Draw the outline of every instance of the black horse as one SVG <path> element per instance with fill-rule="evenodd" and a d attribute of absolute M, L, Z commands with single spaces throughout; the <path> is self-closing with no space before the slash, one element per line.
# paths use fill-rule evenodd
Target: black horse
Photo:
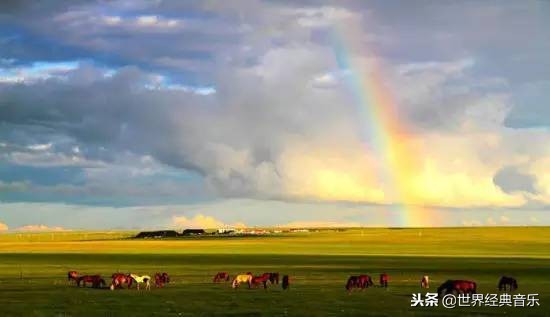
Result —
<path fill-rule="evenodd" d="M 290 280 L 288 275 L 284 275 L 282 279 L 282 288 L 285 290 L 289 289 L 290 285 Z"/>
<path fill-rule="evenodd" d="M 516 291 L 514 290 L 518 289 L 518 284 L 516 279 L 512 277 L 504 276 L 502 276 L 499 281 L 498 286 L 499 291 L 506 291 L 508 287 L 509 291 Z"/>

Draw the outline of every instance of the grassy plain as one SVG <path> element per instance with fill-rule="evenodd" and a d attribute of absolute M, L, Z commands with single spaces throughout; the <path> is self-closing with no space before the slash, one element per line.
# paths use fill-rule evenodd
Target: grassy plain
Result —
<path fill-rule="evenodd" d="M 415 315 L 492 315 L 533 316 L 550 315 L 550 228 L 540 227 L 513 228 L 386 229 L 354 229 L 341 232 L 327 231 L 255 237 L 201 237 L 167 240 L 130 240 L 131 232 L 70 232 L 35 234 L 0 234 L 0 316 L 284 316 L 361 316 L 369 314 L 382 316 Z M 451 309 L 410 307 L 411 294 L 421 292 L 418 279 L 426 273 L 432 278 L 432 292 L 444 279 L 459 278 L 476 280 L 480 293 L 495 293 L 497 279 L 505 273 L 519 278 L 520 294 L 538 293 L 541 306 L 537 308 L 469 307 Z M 116 271 L 154 274 L 157 270 L 169 272 L 174 281 L 165 288 L 149 291 L 79 289 L 66 283 L 66 272 L 72 269 L 87 273 L 98 273 L 107 276 Z M 246 289 L 232 290 L 228 284 L 215 285 L 211 283 L 212 274 L 222 270 L 234 273 L 249 271 L 257 273 L 276 271 L 292 276 L 292 290 L 285 292 L 275 285 L 266 292 L 261 289 Z M 344 282 L 348 275 L 363 273 L 375 275 L 386 271 L 391 277 L 389 289 L 375 288 L 349 294 L 344 291 Z"/>

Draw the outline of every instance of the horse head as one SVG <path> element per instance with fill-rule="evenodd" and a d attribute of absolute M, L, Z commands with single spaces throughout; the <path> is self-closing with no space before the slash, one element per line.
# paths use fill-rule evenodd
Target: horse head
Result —
<path fill-rule="evenodd" d="M 357 277 L 355 276 L 350 276 L 348 279 L 348 280 L 345 287 L 346 289 L 346 290 L 350 291 L 352 288 L 356 286 L 357 282 Z"/>
<path fill-rule="evenodd" d="M 447 281 L 440 285 L 440 286 L 437 290 L 439 297 L 442 297 L 443 295 L 443 291 L 448 292 L 450 289 L 452 292 L 453 286 L 453 281 L 451 280 L 447 280 Z"/>

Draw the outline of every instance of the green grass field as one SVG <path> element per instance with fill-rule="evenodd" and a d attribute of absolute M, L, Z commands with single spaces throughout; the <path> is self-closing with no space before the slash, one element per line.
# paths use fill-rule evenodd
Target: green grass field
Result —
<path fill-rule="evenodd" d="M 32 234 L 0 234 L 0 316 L 265 316 L 360 316 L 368 314 L 384 316 L 415 315 L 486 315 L 539 316 L 550 315 L 550 228 L 525 227 L 517 228 L 417 229 L 354 229 L 343 232 L 328 231 L 260 237 L 232 238 L 207 237 L 166 240 L 130 240 L 131 232 L 103 233 L 80 232 Z M 477 281 L 480 293 L 496 293 L 497 278 L 505 274 L 515 276 L 519 282 L 519 294 L 539 293 L 540 308 L 499 307 L 465 307 L 452 309 L 425 307 L 410 307 L 411 293 L 426 292 L 418 287 L 423 274 L 430 275 L 433 291 L 446 279 L 471 279 Z M 67 270 L 110 276 L 115 271 L 149 274 L 159 271 L 169 272 L 173 282 L 163 289 L 153 289 L 149 292 L 133 290 L 115 291 L 77 288 L 66 281 Z M 224 270 L 234 274 L 246 271 L 257 273 L 275 271 L 292 276 L 291 290 L 286 292 L 276 285 L 267 289 L 231 289 L 229 284 L 212 284 L 213 273 Z M 389 289 L 374 288 L 347 294 L 343 288 L 348 275 L 366 273 L 376 276 L 385 271 L 391 276 Z"/>

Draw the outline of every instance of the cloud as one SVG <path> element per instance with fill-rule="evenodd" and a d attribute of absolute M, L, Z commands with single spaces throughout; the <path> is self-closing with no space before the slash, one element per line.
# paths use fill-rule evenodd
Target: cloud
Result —
<path fill-rule="evenodd" d="M 9 229 L 8 225 L 4 224 L 5 223 L 0 222 L 0 232 L 7 231 Z"/>
<path fill-rule="evenodd" d="M 506 224 L 510 222 L 510 218 L 504 215 L 503 214 L 500 218 L 500 223 L 502 224 Z"/>
<path fill-rule="evenodd" d="M 44 225 L 26 225 L 24 226 L 18 227 L 12 230 L 12 231 L 19 232 L 41 232 L 60 231 L 68 231 L 68 230 L 62 227 L 58 226 L 51 227 Z"/>
<path fill-rule="evenodd" d="M 231 224 L 226 224 L 219 220 L 213 217 L 200 214 L 195 214 L 192 218 L 188 218 L 185 216 L 172 216 L 172 225 L 174 226 L 186 228 L 201 228 L 210 229 L 226 227 L 231 227 L 238 228 L 247 227 L 244 223 L 240 222 Z"/>
<path fill-rule="evenodd" d="M 294 228 L 337 228 L 356 227 L 360 227 L 365 226 L 360 223 L 356 222 L 349 222 L 327 221 L 295 221 L 282 225 L 279 227 Z"/>
<path fill-rule="evenodd" d="M 494 183 L 507 193 L 510 193 L 520 191 L 532 193 L 536 192 L 535 188 L 536 180 L 534 176 L 527 174 L 522 173 L 517 167 L 512 166 L 508 166 L 501 169 L 496 173 L 493 179 Z"/>
<path fill-rule="evenodd" d="M 477 220 L 463 220 L 462 223 L 462 225 L 467 227 L 482 226 L 482 225 L 481 221 Z"/>

